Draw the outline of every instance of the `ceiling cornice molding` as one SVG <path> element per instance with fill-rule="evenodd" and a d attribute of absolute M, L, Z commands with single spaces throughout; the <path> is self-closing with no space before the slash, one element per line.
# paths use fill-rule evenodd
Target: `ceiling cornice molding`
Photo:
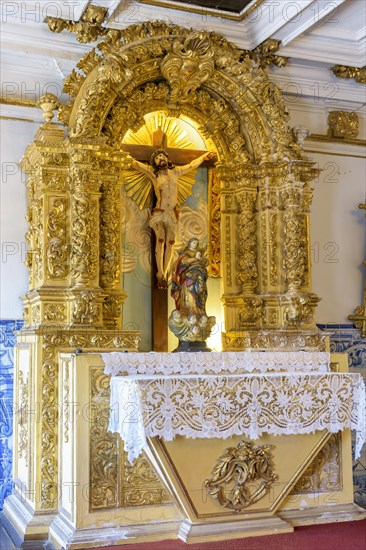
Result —
<path fill-rule="evenodd" d="M 321 136 L 322 139 L 315 139 L 311 136 L 306 138 L 304 144 L 304 149 L 306 153 L 326 154 L 340 156 L 346 156 L 360 158 L 365 158 L 364 148 L 365 144 L 365 140 L 358 140 L 363 143 L 350 143 L 346 141 L 336 141 L 326 136 Z"/>
<path fill-rule="evenodd" d="M 25 51 L 28 56 L 35 55 L 52 57 L 79 60 L 81 56 L 90 51 L 91 46 L 78 43 L 72 35 L 67 33 L 52 34 L 45 23 L 37 23 L 33 21 L 27 22 L 26 24 L 15 18 L 11 20 L 9 18 L 8 22 L 2 25 L 1 32 L 2 32 L 1 45 L 3 51 L 9 51 L 13 53 L 20 52 L 23 56 Z"/>
<path fill-rule="evenodd" d="M 279 38 L 284 46 L 285 46 L 303 34 L 315 25 L 321 24 L 324 20 L 329 18 L 334 11 L 335 13 L 338 9 L 346 0 L 336 0 L 332 2 L 313 2 L 308 6 L 302 10 L 298 25 L 286 25 L 279 30 L 275 35 L 275 38 Z"/>
<path fill-rule="evenodd" d="M 294 58 L 324 62 L 335 64 L 356 65 L 363 66 L 366 62 L 365 46 L 366 44 L 365 38 L 358 41 L 345 40 L 312 35 L 298 38 L 289 45 L 282 48 L 281 54 Z"/>
<path fill-rule="evenodd" d="M 17 100 L 16 98 L 12 99 L 13 103 L 5 103 L 2 101 L 3 97 L 0 101 L 0 118 L 6 120 L 23 121 L 32 122 L 36 124 L 44 123 L 41 109 L 33 105 L 28 104 L 24 104 L 24 100 Z"/>
<path fill-rule="evenodd" d="M 290 97 L 305 97 L 310 99 L 314 104 L 321 103 L 326 104 L 333 108 L 335 103 L 344 102 L 355 102 L 362 105 L 365 101 L 365 94 L 363 88 L 351 80 L 346 80 L 336 79 L 328 67 L 314 67 L 314 65 L 295 65 L 290 58 L 289 64 L 284 68 L 280 70 L 276 69 L 269 69 L 268 74 L 269 78 L 280 87 L 284 94 Z"/>

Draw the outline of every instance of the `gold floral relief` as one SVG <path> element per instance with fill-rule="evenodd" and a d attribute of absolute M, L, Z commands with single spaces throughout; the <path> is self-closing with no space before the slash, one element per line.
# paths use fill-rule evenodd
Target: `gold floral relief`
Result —
<path fill-rule="evenodd" d="M 96 367 L 92 368 L 90 393 L 91 399 L 90 464 L 90 510 L 120 507 L 131 507 L 161 504 L 171 502 L 170 498 L 150 463 L 144 455 L 140 456 L 132 466 L 128 461 L 127 454 L 123 449 L 123 442 L 119 436 L 108 431 L 108 426 L 110 411 L 109 385 L 110 377 L 104 374 L 103 369 Z M 118 411 L 112 411 L 113 415 Z"/>
<path fill-rule="evenodd" d="M 46 251 L 47 273 L 48 277 L 55 279 L 64 279 L 68 272 L 68 250 L 66 238 L 66 224 L 67 206 L 66 199 L 57 198 L 52 200 L 49 206 L 47 225 L 47 247 Z"/>
<path fill-rule="evenodd" d="M 220 187 L 221 185 L 219 176 L 217 173 L 210 170 L 209 173 L 208 192 L 209 200 L 209 246 L 208 250 L 209 260 L 209 273 L 211 277 L 220 277 L 221 255 L 221 221 L 220 198 Z"/>
<path fill-rule="evenodd" d="M 71 272 L 74 283 L 81 286 L 89 284 L 95 281 L 98 270 L 99 260 L 98 231 L 98 227 L 96 223 L 98 211 L 97 201 L 86 192 L 82 191 L 78 191 L 73 194 L 71 207 L 72 209 L 72 245 L 70 261 L 71 261 Z"/>
<path fill-rule="evenodd" d="M 291 494 L 314 494 L 332 491 L 338 491 L 342 490 L 342 474 L 341 451 L 341 433 L 332 434 L 328 441 L 322 448 L 292 489 Z"/>
<path fill-rule="evenodd" d="M 19 403 L 18 418 L 18 456 L 20 459 L 24 457 L 26 463 L 28 466 L 29 428 L 29 422 L 28 424 L 30 402 L 29 401 L 29 377 L 25 378 L 23 372 L 19 369 L 18 380 Z"/>

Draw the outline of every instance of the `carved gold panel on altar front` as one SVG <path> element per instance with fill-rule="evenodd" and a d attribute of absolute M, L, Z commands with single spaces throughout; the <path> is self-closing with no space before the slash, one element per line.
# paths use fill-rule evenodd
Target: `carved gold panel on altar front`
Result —
<path fill-rule="evenodd" d="M 95 367 L 91 369 L 90 410 L 90 419 L 91 423 L 90 438 L 90 511 L 108 508 L 131 507 L 162 504 L 172 502 L 168 494 L 147 458 L 142 454 L 131 466 L 123 449 L 123 442 L 119 436 L 108 431 L 108 426 L 110 411 L 109 375 L 105 375 L 103 368 Z"/>

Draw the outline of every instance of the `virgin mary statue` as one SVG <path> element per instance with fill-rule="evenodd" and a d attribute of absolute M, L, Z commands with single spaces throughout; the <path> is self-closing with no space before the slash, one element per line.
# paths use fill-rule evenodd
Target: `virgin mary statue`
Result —
<path fill-rule="evenodd" d="M 211 332 L 211 329 L 215 322 L 215 317 L 207 317 L 206 311 L 207 289 L 207 277 L 208 279 L 207 266 L 208 262 L 202 253 L 198 246 L 199 242 L 197 238 L 191 238 L 184 249 L 180 251 L 178 258 L 173 271 L 172 280 L 171 294 L 175 301 L 176 308 L 172 313 L 169 320 L 169 328 L 180 339 L 180 346 L 176 351 L 186 350 L 191 351 L 195 350 L 208 351 L 205 341 Z M 195 342 L 194 346 L 191 342 Z"/>

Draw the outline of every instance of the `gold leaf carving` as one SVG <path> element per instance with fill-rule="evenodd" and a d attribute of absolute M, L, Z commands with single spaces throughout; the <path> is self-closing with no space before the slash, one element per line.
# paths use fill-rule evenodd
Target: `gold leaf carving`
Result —
<path fill-rule="evenodd" d="M 336 65 L 332 67 L 331 66 L 331 70 L 336 77 L 341 78 L 354 78 L 356 82 L 362 83 L 366 83 L 366 67 L 359 68 L 357 67 L 340 65 Z"/>
<path fill-rule="evenodd" d="M 95 279 L 97 272 L 99 256 L 98 239 L 98 227 L 96 223 L 97 217 L 97 206 L 96 199 L 90 197 L 90 193 L 78 191 L 73 195 L 72 206 L 72 237 L 71 266 L 72 276 L 75 282 L 80 285 L 84 285 Z"/>
<path fill-rule="evenodd" d="M 236 197 L 240 207 L 239 224 L 240 257 L 239 262 L 240 271 L 238 276 L 239 280 L 242 284 L 244 289 L 254 289 L 257 285 L 258 272 L 257 269 L 257 240 L 256 233 L 257 225 L 254 212 L 256 197 L 256 192 L 250 191 L 239 193 Z"/>
<path fill-rule="evenodd" d="M 331 435 L 329 440 L 322 448 L 293 488 L 290 494 L 315 494 L 332 491 L 339 491 L 342 489 L 341 462 L 341 435 L 338 433 Z"/>
<path fill-rule="evenodd" d="M 96 303 L 96 293 L 90 290 L 80 292 L 75 299 L 72 311 L 72 321 L 74 324 L 87 325 L 93 325 L 97 319 L 98 315 L 98 309 Z"/>
<path fill-rule="evenodd" d="M 273 484 L 278 478 L 274 471 L 274 465 L 271 453 L 272 445 L 255 446 L 250 442 L 242 440 L 237 446 L 228 448 L 220 458 L 212 472 L 212 478 L 205 481 L 205 486 L 209 494 L 218 501 L 222 507 L 227 508 L 236 512 L 240 512 L 265 496 L 270 490 Z M 256 483 L 255 491 L 251 492 L 254 483 Z"/>
<path fill-rule="evenodd" d="M 61 32 L 64 30 L 71 32 L 75 32 L 77 40 L 82 43 L 86 43 L 97 40 L 98 37 L 106 34 L 109 29 L 101 27 L 108 9 L 101 6 L 97 6 L 89 4 L 79 22 L 64 20 L 52 17 L 46 17 L 45 21 L 48 25 L 50 30 L 53 32 Z"/>
<path fill-rule="evenodd" d="M 44 306 L 44 319 L 45 321 L 54 322 L 59 322 L 61 323 L 66 320 L 65 307 L 63 304 L 51 303 L 46 303 Z"/>
<path fill-rule="evenodd" d="M 328 125 L 331 136 L 329 137 L 357 138 L 359 131 L 359 121 L 357 112 L 337 111 L 331 111 L 328 116 Z"/>
<path fill-rule="evenodd" d="M 211 277 L 220 277 L 220 267 L 221 263 L 220 259 L 221 255 L 221 237 L 220 233 L 221 229 L 220 191 L 220 179 L 217 173 L 210 170 L 209 173 L 209 201 L 210 199 L 209 208 L 209 247 L 208 251 L 209 259 L 209 273 Z"/>
<path fill-rule="evenodd" d="M 48 276 L 55 279 L 61 279 L 65 277 L 68 272 L 68 263 L 66 237 L 66 199 L 59 198 L 54 200 L 48 214 L 47 227 L 48 232 L 47 236 L 48 240 L 47 245 L 47 268 Z"/>
<path fill-rule="evenodd" d="M 145 506 L 171 502 L 160 480 L 147 459 L 143 454 L 131 465 L 128 461 L 127 454 L 123 449 L 123 443 L 118 436 L 107 431 L 110 413 L 110 406 L 109 385 L 110 377 L 104 374 L 103 369 L 94 367 L 92 371 L 91 382 L 91 394 L 90 471 L 91 484 L 90 499 L 90 510 L 96 510 L 106 508 Z"/>
<path fill-rule="evenodd" d="M 195 32 L 188 36 L 182 44 L 179 40 L 174 41 L 172 48 L 172 52 L 165 57 L 161 65 L 161 70 L 163 75 L 171 86 L 171 101 L 174 102 L 178 100 L 182 103 L 186 102 L 192 92 L 196 91 L 198 87 L 212 75 L 214 70 L 214 63 L 213 59 L 214 52 L 211 46 L 211 41 L 206 33 L 201 33 Z"/>
<path fill-rule="evenodd" d="M 19 418 L 18 441 L 18 457 L 22 459 L 23 455 L 27 465 L 28 465 L 28 442 L 29 444 L 28 436 L 29 424 L 28 426 L 29 410 L 29 379 L 24 379 L 24 373 L 19 369 L 18 381 L 19 387 L 18 386 L 19 396 Z"/>

